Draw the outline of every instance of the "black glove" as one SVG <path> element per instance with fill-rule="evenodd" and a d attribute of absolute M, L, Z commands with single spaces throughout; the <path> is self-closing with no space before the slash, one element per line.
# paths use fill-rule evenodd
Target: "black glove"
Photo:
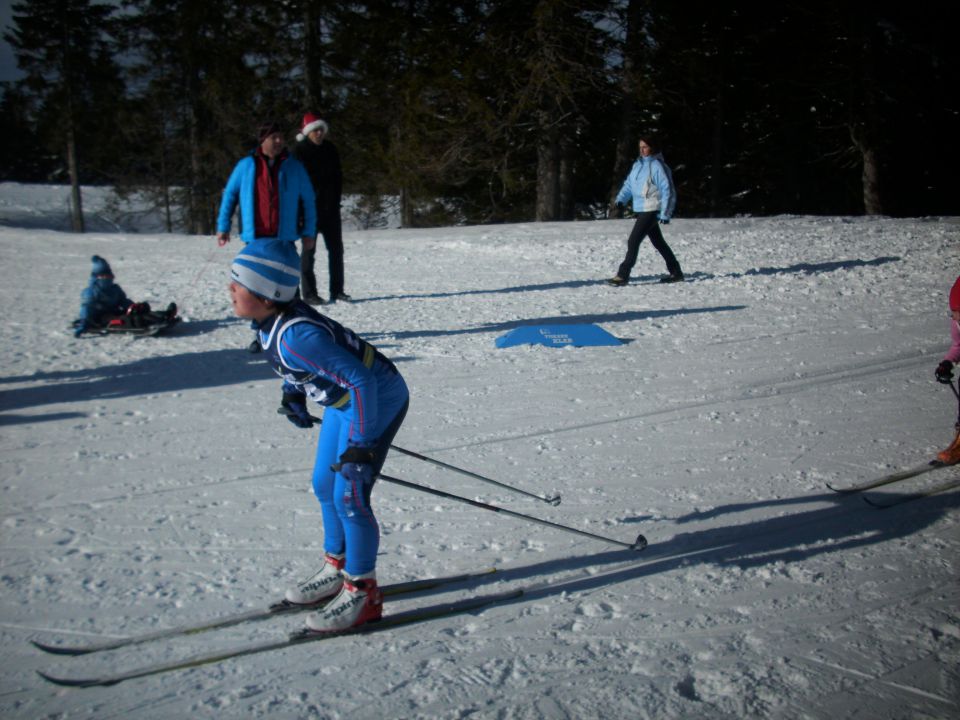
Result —
<path fill-rule="evenodd" d="M 311 428 L 316 420 L 308 411 L 306 405 L 306 398 L 305 394 L 284 393 L 281 404 L 278 412 L 284 415 L 288 420 L 299 428 L 306 429 Z"/>
<path fill-rule="evenodd" d="M 938 382 L 946 384 L 950 384 L 953 379 L 953 363 L 948 360 L 943 360 L 937 367 L 935 371 L 935 377 Z"/>
<path fill-rule="evenodd" d="M 340 457 L 339 462 L 330 467 L 332 471 L 341 473 L 350 483 L 363 487 L 371 484 L 373 480 L 373 465 L 374 455 L 371 449 L 358 446 L 349 446 Z"/>
<path fill-rule="evenodd" d="M 662 225 L 669 224 L 670 222 L 670 218 L 660 218 L 658 222 Z"/>
<path fill-rule="evenodd" d="M 614 209 L 613 214 L 614 218 L 621 219 L 623 216 L 624 211 L 624 207 L 622 203 L 616 203 Z"/>

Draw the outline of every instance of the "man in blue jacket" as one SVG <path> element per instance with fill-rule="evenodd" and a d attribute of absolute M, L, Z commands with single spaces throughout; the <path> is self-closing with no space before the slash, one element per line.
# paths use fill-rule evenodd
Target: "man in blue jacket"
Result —
<path fill-rule="evenodd" d="M 258 133 L 259 144 L 252 154 L 241 159 L 234 168 L 224 190 L 217 221 L 217 240 L 221 248 L 230 241 L 231 220 L 238 204 L 240 208 L 240 237 L 246 243 L 273 240 L 294 243 L 301 238 L 304 250 L 313 250 L 316 242 L 316 211 L 315 196 L 309 175 L 303 165 L 287 151 L 283 134 L 278 123 L 274 122 L 261 126 Z M 261 351 L 259 339 L 254 339 L 247 349 L 253 354 Z"/>
<path fill-rule="evenodd" d="M 291 242 L 301 239 L 306 250 L 314 247 L 316 235 L 316 213 L 314 192 L 309 176 L 301 163 L 288 154 L 283 135 L 277 122 L 261 126 L 258 136 L 259 145 L 254 152 L 237 163 L 224 190 L 217 222 L 217 241 L 222 246 L 230 241 L 231 220 L 238 203 L 240 208 L 240 237 L 246 243 L 267 239 Z M 303 226 L 299 226 L 299 208 L 303 207 Z"/>

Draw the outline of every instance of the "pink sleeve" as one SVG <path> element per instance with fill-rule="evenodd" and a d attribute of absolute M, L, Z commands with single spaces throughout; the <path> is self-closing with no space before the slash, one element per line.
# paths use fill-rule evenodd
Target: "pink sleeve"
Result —
<path fill-rule="evenodd" d="M 960 362 L 960 325 L 957 321 L 951 320 L 951 332 L 952 344 L 943 359 L 956 363 Z"/>

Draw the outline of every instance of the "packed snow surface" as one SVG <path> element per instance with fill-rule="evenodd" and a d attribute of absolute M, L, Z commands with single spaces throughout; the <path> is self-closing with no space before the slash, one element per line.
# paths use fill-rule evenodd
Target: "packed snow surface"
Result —
<path fill-rule="evenodd" d="M 0 299 L 5 310 L 0 400 L 2 718 L 831 718 L 956 718 L 960 712 L 960 491 L 954 490 L 882 510 L 826 488 L 862 482 L 924 462 L 952 440 L 958 400 L 932 373 L 949 344 L 947 292 L 960 271 L 960 221 L 955 218 L 892 219 L 794 216 L 675 220 L 663 230 L 687 274 L 687 282 L 662 286 L 663 261 L 645 242 L 632 283 L 623 289 L 605 285 L 622 257 L 630 220 L 346 232 L 346 288 L 355 300 L 322 308 L 394 359 L 412 389 L 411 409 L 395 444 L 539 495 L 562 495 L 556 507 L 395 452 L 385 473 L 616 541 L 609 543 L 380 481 L 373 496 L 382 531 L 378 573 L 384 583 L 498 567 L 483 580 L 390 601 L 386 613 L 519 587 L 526 595 L 482 610 L 361 637 L 338 638 L 100 688 L 67 690 L 44 682 L 37 670 L 75 678 L 284 636 L 304 621 L 297 615 L 77 658 L 42 654 L 29 640 L 76 643 L 136 634 L 264 606 L 318 567 L 323 546 L 319 508 L 309 486 L 317 430 L 299 430 L 277 415 L 280 385 L 261 356 L 248 353 L 250 326 L 232 316 L 227 290 L 228 263 L 240 245 L 104 220 L 83 236 L 65 232 L 66 189 L 0 185 Z M 107 257 L 127 295 L 160 306 L 177 301 L 184 322 L 162 338 L 74 337 L 69 329 L 95 253 Z M 524 324 L 596 324 L 624 342 L 616 347 L 495 347 L 496 338 Z M 878 501 L 945 482 L 960 473 L 951 467 L 866 493 Z M 94 220 L 104 199 L 91 191 L 84 200 Z M 643 553 L 625 549 L 641 532 L 650 542 Z M 321 291 L 327 283 L 323 251 L 317 257 Z"/>

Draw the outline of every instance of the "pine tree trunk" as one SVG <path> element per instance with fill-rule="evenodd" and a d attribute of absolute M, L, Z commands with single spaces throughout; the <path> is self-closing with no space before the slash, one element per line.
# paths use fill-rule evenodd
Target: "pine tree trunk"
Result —
<path fill-rule="evenodd" d="M 410 197 L 410 194 L 406 187 L 400 189 L 400 204 L 401 226 L 405 228 L 411 228 L 414 224 L 414 219 L 413 204 Z"/>
<path fill-rule="evenodd" d="M 712 168 L 709 187 L 709 208 L 712 217 L 726 212 L 723 194 L 724 169 L 728 155 L 725 148 L 725 126 L 726 122 L 728 45 L 725 32 L 721 30 L 717 35 L 717 42 L 715 63 L 716 69 L 712 138 Z"/>
<path fill-rule="evenodd" d="M 868 133 L 851 125 L 850 132 L 852 140 L 862 159 L 862 184 L 864 211 L 865 215 L 884 215 L 882 196 L 880 164 L 877 150 L 866 138 Z"/>
<path fill-rule="evenodd" d="M 68 121 L 66 151 L 71 190 L 71 223 L 72 231 L 76 233 L 84 233 L 85 229 L 82 205 L 82 199 L 76 151 L 75 135 L 73 128 L 73 123 Z"/>
<path fill-rule="evenodd" d="M 641 38 L 643 3 L 639 0 L 630 0 L 627 9 L 627 23 L 623 72 L 621 83 L 620 118 L 613 165 L 611 183 L 608 199 L 608 210 L 613 211 L 618 193 L 636 155 L 636 141 L 634 137 L 633 119 L 640 82 L 637 76 L 637 69 L 640 64 L 640 54 L 643 50 Z"/>
<path fill-rule="evenodd" d="M 863 154 L 863 170 L 862 177 L 864 196 L 864 207 L 866 215 L 883 215 L 884 211 L 881 193 L 880 171 L 877 156 L 872 148 L 867 148 Z"/>
<path fill-rule="evenodd" d="M 558 172 L 558 207 L 559 211 L 558 219 L 567 220 L 575 219 L 575 204 L 573 195 L 574 163 L 571 150 L 567 143 L 562 143 L 560 147 L 560 154 Z"/>
<path fill-rule="evenodd" d="M 160 157 L 162 205 L 163 205 L 166 233 L 173 233 L 172 210 L 172 202 L 167 167 L 166 138 L 162 142 Z"/>
<path fill-rule="evenodd" d="M 553 221 L 559 219 L 560 201 L 560 172 L 559 149 L 556 134 L 556 130 L 541 122 L 540 137 L 537 149 L 538 158 L 537 177 L 536 221 Z"/>
<path fill-rule="evenodd" d="M 321 49 L 320 26 L 321 21 L 319 7 L 320 3 L 308 1 L 304 5 L 304 57 L 305 101 L 307 110 L 323 114 L 322 79 L 321 67 L 322 55 Z"/>
<path fill-rule="evenodd" d="M 853 143 L 860 155 L 863 163 L 861 179 L 862 183 L 864 211 L 866 215 L 880 215 L 884 213 L 881 189 L 881 176 L 879 139 L 884 133 L 881 117 L 875 72 L 877 48 L 876 23 L 858 13 L 848 19 L 858 52 L 857 61 L 852 68 L 851 97 L 849 104 L 852 116 L 849 121 L 850 135 Z"/>
<path fill-rule="evenodd" d="M 190 181 L 188 214 L 189 220 L 189 233 L 194 234 L 204 234 L 205 224 L 203 217 L 206 213 L 205 205 L 200 196 L 200 186 L 202 174 L 200 163 L 199 153 L 193 151 L 190 155 Z M 189 147 L 197 149 L 199 140 L 197 129 L 196 114 L 191 107 L 189 111 Z M 240 228 L 235 231 L 239 234 Z"/>

